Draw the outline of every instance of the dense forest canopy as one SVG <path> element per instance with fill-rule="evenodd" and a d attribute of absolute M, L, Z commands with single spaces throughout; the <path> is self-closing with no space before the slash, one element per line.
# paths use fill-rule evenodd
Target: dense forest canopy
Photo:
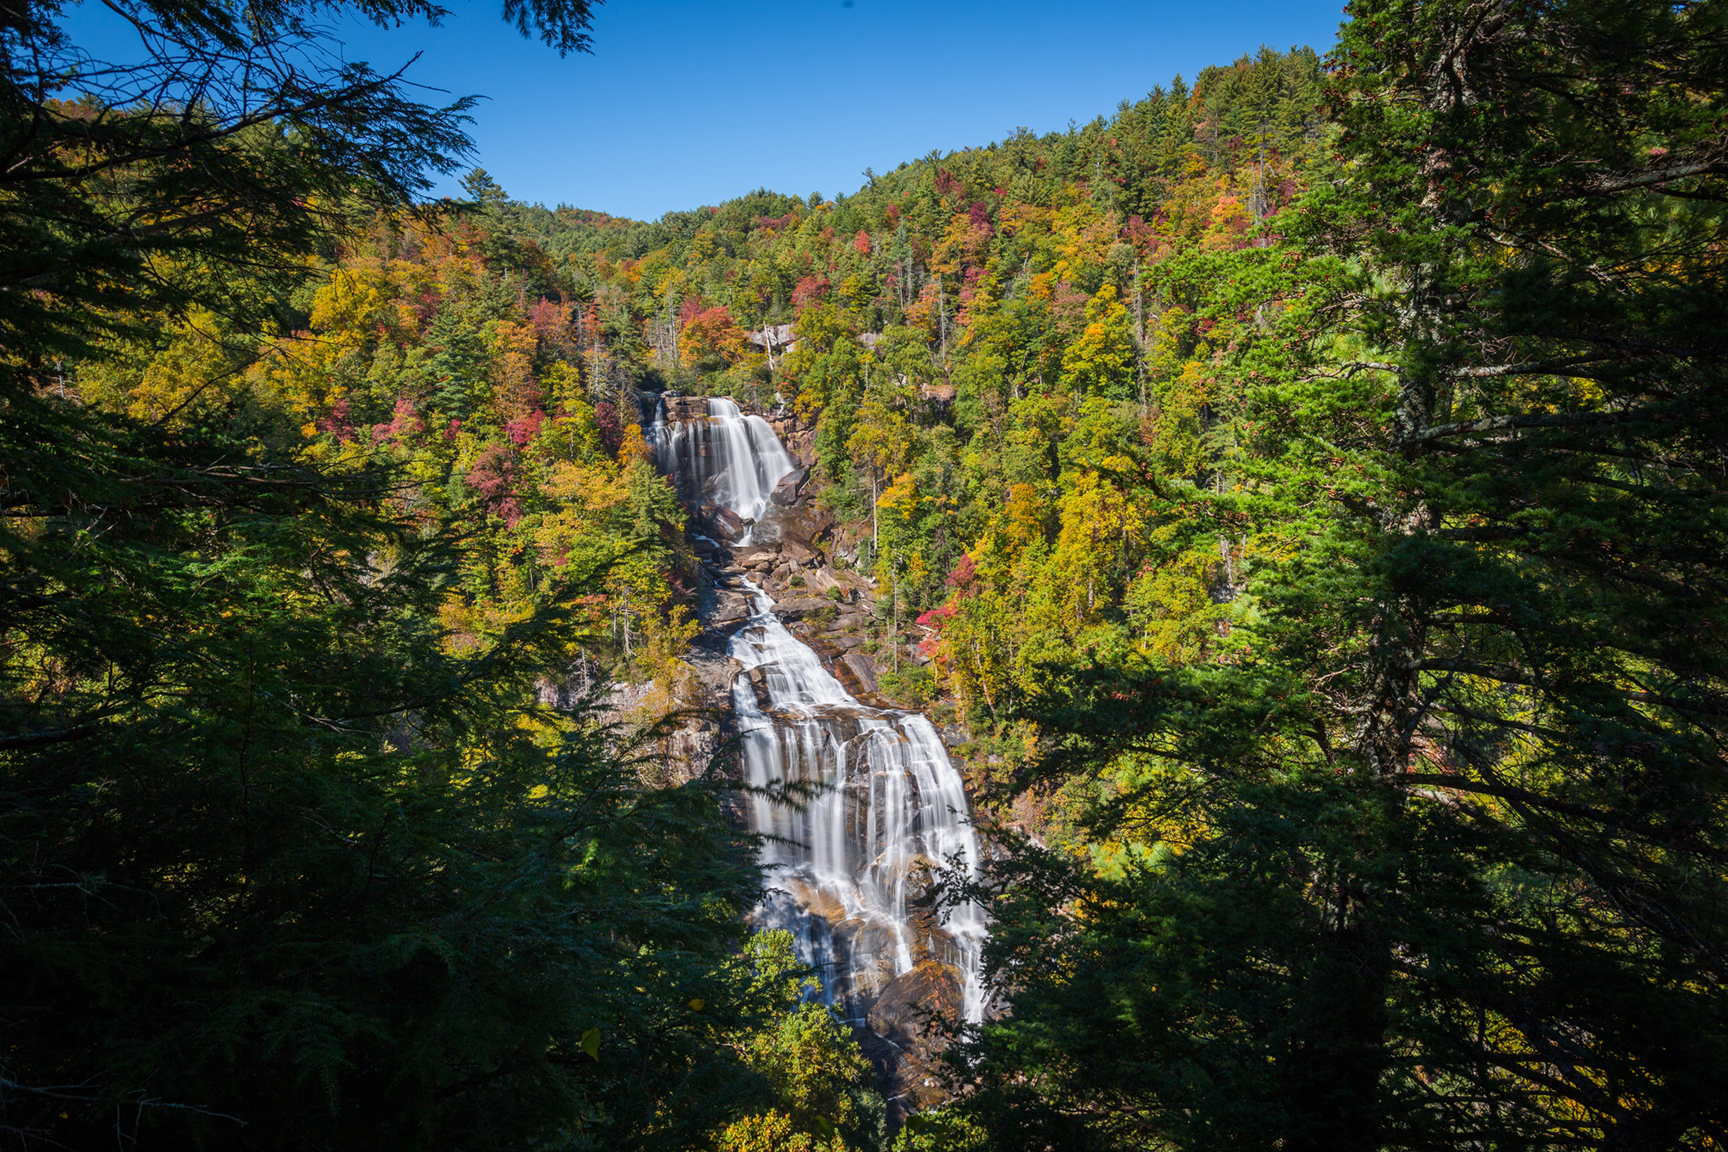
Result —
<path fill-rule="evenodd" d="M 1723 632 L 1728 5 L 1721 0 L 1356 0 L 1330 52 L 1267 50 L 1181 78 L 1086 124 L 915 159 L 845 195 L 754 193 L 647 222 L 518 203 L 478 168 L 459 202 L 412 202 L 466 157 L 462 104 L 423 108 L 397 78 L 327 58 L 309 9 L 136 5 L 146 64 L 94 70 L 43 3 L 7 17 L 0 214 L 0 630 L 0 972 L 0 1138 L 10 1146 L 853 1149 L 1713 1149 L 1728 1141 Z M 699 697 L 688 658 L 702 577 L 681 503 L 653 464 L 643 428 L 665 392 L 730 396 L 806 436 L 837 547 L 896 607 L 878 630 L 886 695 L 961 725 L 974 805 L 997 859 L 971 894 L 991 906 L 990 970 L 1006 1010 L 952 1036 L 950 1102 L 892 1132 L 852 1034 L 806 991 L 787 936 L 747 930 L 761 882 L 726 760 L 689 764 L 662 735 Z M 507 4 L 505 18 L 563 52 L 587 45 L 587 4 Z M 428 6 L 358 5 L 379 23 L 436 15 Z M 640 685 L 623 714 L 605 705 L 607 680 Z"/>

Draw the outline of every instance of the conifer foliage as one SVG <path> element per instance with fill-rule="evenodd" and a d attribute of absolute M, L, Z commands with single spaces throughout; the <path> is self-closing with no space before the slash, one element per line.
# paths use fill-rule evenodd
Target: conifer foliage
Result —
<path fill-rule="evenodd" d="M 997 969 L 1015 990 L 1013 1018 L 984 1027 L 970 1052 L 989 1089 L 974 1099 L 1011 1145 L 1315 1148 L 1715 1148 L 1724 1137 L 1723 875 L 1723 387 L 1724 237 L 1728 160 L 1722 128 L 1726 6 L 1710 3 L 1358 3 L 1331 59 L 1326 100 L 1340 128 L 1336 166 L 1277 225 L 1307 269 L 1302 301 L 1281 316 L 1282 362 L 1251 364 L 1244 411 L 1248 483 L 1237 495 L 1180 503 L 1220 524 L 1238 521 L 1262 538 L 1225 663 L 1075 670 L 1043 715 L 1069 742 L 1045 769 L 1111 777 L 1109 804 L 1093 810 L 1091 867 L 1029 848 L 1002 878 Z"/>
<path fill-rule="evenodd" d="M 774 1104 L 776 1065 L 740 1053 L 791 1012 L 800 974 L 755 962 L 742 917 L 761 889 L 752 845 L 728 819 L 718 782 L 697 765 L 667 766 L 647 724 L 603 724 L 584 689 L 624 651 L 655 660 L 683 518 L 631 423 L 606 452 L 572 358 L 569 304 L 520 296 L 521 249 L 511 237 L 449 261 L 444 282 L 408 259 L 411 298 L 399 312 L 364 267 L 320 268 L 320 259 L 363 250 L 373 211 L 395 258 L 439 230 L 405 201 L 465 148 L 461 110 L 413 104 L 399 79 L 332 59 L 304 7 L 117 4 L 143 36 L 143 63 L 97 68 L 61 32 L 59 5 L 25 4 L 2 26 L 5 171 L 0 183 L 0 921 L 0 1147 L 35 1148 L 701 1148 L 738 1115 Z M 509 4 L 505 16 L 566 50 L 585 42 L 586 4 Z M 437 14 L 425 5 L 359 5 L 379 22 Z M 310 322 L 336 338 L 304 340 Z"/>

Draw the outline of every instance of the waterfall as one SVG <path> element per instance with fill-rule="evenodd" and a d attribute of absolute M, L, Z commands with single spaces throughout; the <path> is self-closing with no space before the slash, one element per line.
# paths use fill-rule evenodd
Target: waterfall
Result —
<path fill-rule="evenodd" d="M 809 962 L 825 966 L 824 995 L 860 1024 L 861 1009 L 892 981 L 931 960 L 958 973 L 964 1019 L 981 1020 L 986 1002 L 979 969 L 986 926 L 981 908 L 970 902 L 950 909 L 943 925 L 930 905 L 934 871 L 956 859 L 975 878 L 980 864 L 978 842 L 968 821 L 964 786 L 931 722 L 921 714 L 871 708 L 854 699 L 772 612 L 772 602 L 747 581 L 756 614 L 731 639 L 728 653 L 744 667 L 733 686 L 733 703 L 741 732 L 747 782 L 758 789 L 783 784 L 806 786 L 812 792 L 805 806 L 787 805 L 760 794 L 752 796 L 752 829 L 769 837 L 763 852 L 770 886 L 796 910 L 770 908 L 768 919 L 793 927 Z M 757 696 L 757 669 L 765 702 Z"/>
<path fill-rule="evenodd" d="M 666 400 L 659 401 L 649 436 L 659 469 L 690 489 L 684 494 L 698 503 L 708 501 L 732 511 L 749 524 L 762 517 L 777 482 L 796 467 L 766 420 L 759 416 L 743 414 L 734 401 L 724 398 L 706 399 L 706 417 L 686 418 L 670 424 L 666 419 Z"/>
<path fill-rule="evenodd" d="M 773 612 L 773 601 L 754 584 L 742 579 L 753 613 L 730 639 L 728 653 L 742 667 L 731 686 L 747 782 L 758 790 L 789 786 L 807 792 L 799 803 L 780 802 L 759 792 L 750 798 L 750 824 L 764 838 L 767 894 L 756 916 L 760 924 L 792 929 L 802 958 L 820 971 L 825 999 L 854 1024 L 873 1023 L 872 1006 L 946 1000 L 970 1022 L 983 1019 L 987 999 L 981 976 L 981 954 L 987 930 L 983 910 L 973 903 L 938 909 L 935 873 L 953 861 L 975 878 L 982 863 L 962 781 L 932 723 L 920 713 L 874 708 L 855 699 Z M 766 497 L 793 463 L 764 419 L 742 416 L 732 401 L 709 399 L 705 417 L 692 412 L 694 401 L 679 400 L 680 420 L 667 422 L 665 401 L 657 409 L 654 432 L 657 457 L 686 491 L 751 521 L 775 514 Z"/>

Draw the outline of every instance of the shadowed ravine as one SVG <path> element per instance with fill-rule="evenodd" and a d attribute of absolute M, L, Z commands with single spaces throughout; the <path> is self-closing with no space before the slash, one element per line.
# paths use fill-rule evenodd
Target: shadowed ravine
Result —
<path fill-rule="evenodd" d="M 777 803 L 759 792 L 747 804 L 751 828 L 764 835 L 768 890 L 756 914 L 759 925 L 791 929 L 803 957 L 821 972 L 824 996 L 845 1019 L 911 1057 L 893 1080 L 913 1099 L 927 1098 L 929 1085 L 919 1073 L 928 1056 L 920 1010 L 931 1007 L 979 1021 L 987 1003 L 978 968 L 987 926 L 978 906 L 938 907 L 935 874 L 952 860 L 975 876 L 981 859 L 962 781 L 932 723 L 919 713 L 872 706 L 859 701 L 780 620 L 774 600 L 742 573 L 716 563 L 711 569 L 719 585 L 747 595 L 748 615 L 727 640 L 727 653 L 737 664 L 730 695 L 741 739 L 746 782 L 758 789 L 790 786 L 808 791 L 802 804 Z M 797 468 L 765 419 L 743 415 L 731 400 L 680 400 L 658 407 L 651 436 L 659 461 L 705 525 L 739 549 L 785 528 L 775 520 L 793 511 L 771 498 L 779 481 Z"/>

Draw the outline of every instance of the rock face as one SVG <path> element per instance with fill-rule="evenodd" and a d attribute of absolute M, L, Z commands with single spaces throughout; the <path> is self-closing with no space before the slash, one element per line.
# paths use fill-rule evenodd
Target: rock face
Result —
<path fill-rule="evenodd" d="M 869 1013 L 867 1021 L 870 1031 L 890 1043 L 898 1055 L 882 1070 L 895 1097 L 907 1097 L 921 1109 L 939 1104 L 946 1096 L 934 1074 L 935 1057 L 943 1050 L 942 1038 L 931 1033 L 926 1013 L 933 1011 L 957 1018 L 963 1007 L 963 991 L 952 966 L 936 962 L 923 962 L 886 984 Z"/>
<path fill-rule="evenodd" d="M 812 426 L 807 426 L 794 415 L 778 415 L 770 419 L 771 426 L 788 452 L 804 468 L 813 467 L 816 462 L 815 441 L 816 429 Z"/>
<path fill-rule="evenodd" d="M 653 785 L 682 783 L 705 771 L 722 749 L 727 735 L 717 718 L 719 705 L 729 700 L 731 682 L 739 666 L 722 652 L 697 643 L 685 654 L 704 696 L 700 702 L 711 714 L 688 716 L 654 736 L 658 754 L 645 761 L 643 782 Z M 578 658 L 562 677 L 543 679 L 538 686 L 537 697 L 542 705 L 564 711 L 588 710 L 601 724 L 618 724 L 630 729 L 644 718 L 645 708 L 654 692 L 654 684 L 610 684 L 601 689 L 603 669 L 585 658 Z"/>

